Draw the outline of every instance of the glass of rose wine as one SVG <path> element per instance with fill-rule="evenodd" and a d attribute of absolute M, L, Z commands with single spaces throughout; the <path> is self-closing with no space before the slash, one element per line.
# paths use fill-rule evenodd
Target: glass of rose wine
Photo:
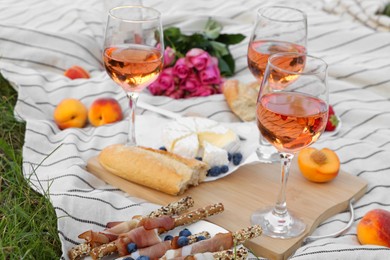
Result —
<path fill-rule="evenodd" d="M 274 53 L 283 52 L 291 52 L 306 53 L 307 35 L 307 19 L 305 13 L 295 8 L 278 6 L 268 6 L 258 9 L 255 24 L 252 31 L 248 47 L 247 60 L 249 69 L 253 75 L 260 83 L 263 77 L 269 56 Z M 273 162 L 279 160 L 279 156 L 276 150 L 260 135 L 259 140 L 260 145 L 256 151 L 260 162 Z"/>
<path fill-rule="evenodd" d="M 281 183 L 275 206 L 271 208 L 258 210 L 251 217 L 251 223 L 262 225 L 264 234 L 276 238 L 289 238 L 299 236 L 305 229 L 305 223 L 298 218 L 292 216 L 287 209 L 286 198 L 286 188 L 291 162 L 295 153 L 317 141 L 325 128 L 328 115 L 328 104 L 327 65 L 322 59 L 301 53 L 277 53 L 269 57 L 261 84 L 256 108 L 257 126 L 262 136 L 279 151 L 282 169 Z"/>
<path fill-rule="evenodd" d="M 136 105 L 140 92 L 156 79 L 159 75 L 163 66 L 163 54 L 164 50 L 162 22 L 160 13 L 156 10 L 152 8 L 141 6 L 120 6 L 114 8 L 109 11 L 105 34 L 103 50 L 103 57 L 105 69 L 114 82 L 120 86 L 125 91 L 129 101 L 130 111 L 129 134 L 127 145 L 133 146 L 137 144 L 135 132 L 135 127 Z"/>

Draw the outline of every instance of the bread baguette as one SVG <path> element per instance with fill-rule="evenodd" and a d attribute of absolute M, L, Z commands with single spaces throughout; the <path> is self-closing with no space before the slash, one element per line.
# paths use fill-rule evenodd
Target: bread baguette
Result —
<path fill-rule="evenodd" d="M 247 84 L 242 83 L 237 80 L 227 80 L 223 86 L 223 93 L 227 102 L 227 103 L 230 108 L 241 120 L 246 121 L 251 121 L 255 120 L 256 100 L 257 102 L 258 93 L 260 85 L 258 82 L 254 82 Z"/>
<path fill-rule="evenodd" d="M 165 151 L 149 148 L 137 146 L 127 146 L 118 144 L 109 146 L 102 150 L 98 157 L 100 164 L 108 171 L 113 174 L 135 183 L 142 185 L 173 195 L 177 195 L 181 194 L 191 186 L 196 186 L 205 179 L 209 167 L 204 163 L 195 159 L 188 159 L 172 153 Z"/>

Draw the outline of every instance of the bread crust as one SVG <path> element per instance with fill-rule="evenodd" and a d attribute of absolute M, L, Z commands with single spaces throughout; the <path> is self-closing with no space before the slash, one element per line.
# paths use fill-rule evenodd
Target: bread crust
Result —
<path fill-rule="evenodd" d="M 260 84 L 257 81 L 246 84 L 242 83 L 237 80 L 226 80 L 223 86 L 223 93 L 229 107 L 241 120 L 246 121 L 251 121 L 255 120 L 255 111 L 258 94 Z"/>
<path fill-rule="evenodd" d="M 102 150 L 98 157 L 99 163 L 108 171 L 113 174 L 132 182 L 158 190 L 168 194 L 175 195 L 181 194 L 192 185 L 197 185 L 205 179 L 207 173 L 208 167 L 205 163 L 194 159 L 188 159 L 169 152 L 145 147 L 133 146 L 134 147 L 118 144 L 109 146 Z"/>

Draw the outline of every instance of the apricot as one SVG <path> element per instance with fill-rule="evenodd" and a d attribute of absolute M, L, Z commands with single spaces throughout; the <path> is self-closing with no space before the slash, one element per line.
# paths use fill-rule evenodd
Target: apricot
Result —
<path fill-rule="evenodd" d="M 56 107 L 54 111 L 54 120 L 57 125 L 60 129 L 64 129 L 72 127 L 80 128 L 84 126 L 87 121 L 87 109 L 82 102 L 77 99 L 69 98 L 61 101 Z"/>
<path fill-rule="evenodd" d="M 90 78 L 90 77 L 89 73 L 82 68 L 83 67 L 77 66 L 71 66 L 73 67 L 68 68 L 64 73 L 65 76 L 73 80 L 74 79 L 82 78 L 86 78 L 86 79 Z"/>
<path fill-rule="evenodd" d="M 335 178 L 338 174 L 340 166 L 340 162 L 338 157 L 336 153 L 328 148 L 324 148 L 320 150 L 310 147 L 308 147 L 300 151 L 298 155 L 298 164 L 301 172 L 305 178 L 311 181 L 321 183 L 330 181 Z"/>
<path fill-rule="evenodd" d="M 357 226 L 357 235 L 359 242 L 363 245 L 369 244 L 390 247 L 390 212 L 382 209 L 373 209 L 375 210 L 368 211 L 360 221 Z"/>
<path fill-rule="evenodd" d="M 100 98 L 96 100 L 91 104 L 91 105 L 88 112 L 88 118 L 90 123 L 95 126 L 100 126 L 106 124 L 113 123 L 122 120 L 123 116 L 122 114 L 122 110 L 119 104 L 116 99 L 110 98 Z"/>

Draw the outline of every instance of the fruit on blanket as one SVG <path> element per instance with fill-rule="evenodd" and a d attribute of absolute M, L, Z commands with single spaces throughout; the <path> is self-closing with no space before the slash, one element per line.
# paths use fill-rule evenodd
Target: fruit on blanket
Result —
<path fill-rule="evenodd" d="M 339 120 L 335 114 L 333 107 L 330 104 L 329 106 L 328 119 L 327 124 L 325 130 L 326 131 L 334 131 L 337 127 L 339 123 Z"/>
<path fill-rule="evenodd" d="M 68 68 L 64 73 L 65 76 L 73 80 L 74 79 L 82 78 L 86 78 L 86 79 L 90 78 L 90 77 L 89 73 L 82 68 L 83 67 L 77 66 L 71 66 L 73 67 Z"/>
<path fill-rule="evenodd" d="M 99 98 L 94 101 L 91 105 L 88 112 L 88 118 L 90 123 L 95 126 L 100 126 L 106 124 L 113 123 L 122 120 L 123 116 L 122 114 L 122 110 L 119 104 L 116 99 L 110 98 Z"/>
<path fill-rule="evenodd" d="M 319 150 L 315 148 L 309 147 L 300 151 L 298 155 L 298 162 L 299 168 L 304 177 L 309 180 L 315 182 L 321 183 L 330 181 L 335 178 L 338 174 L 340 166 L 340 162 L 338 157 L 336 153 L 330 149 L 326 148 Z"/>
<path fill-rule="evenodd" d="M 82 102 L 77 99 L 68 98 L 61 101 L 56 107 L 54 111 L 54 120 L 57 125 L 60 129 L 64 129 L 72 127 L 81 128 L 86 124 L 87 120 L 87 116 L 88 112 L 87 109 Z"/>
<path fill-rule="evenodd" d="M 382 209 L 374 209 L 367 212 L 357 225 L 357 235 L 359 242 L 363 245 L 367 244 L 383 246 L 390 247 L 390 212 L 386 210 Z"/>

